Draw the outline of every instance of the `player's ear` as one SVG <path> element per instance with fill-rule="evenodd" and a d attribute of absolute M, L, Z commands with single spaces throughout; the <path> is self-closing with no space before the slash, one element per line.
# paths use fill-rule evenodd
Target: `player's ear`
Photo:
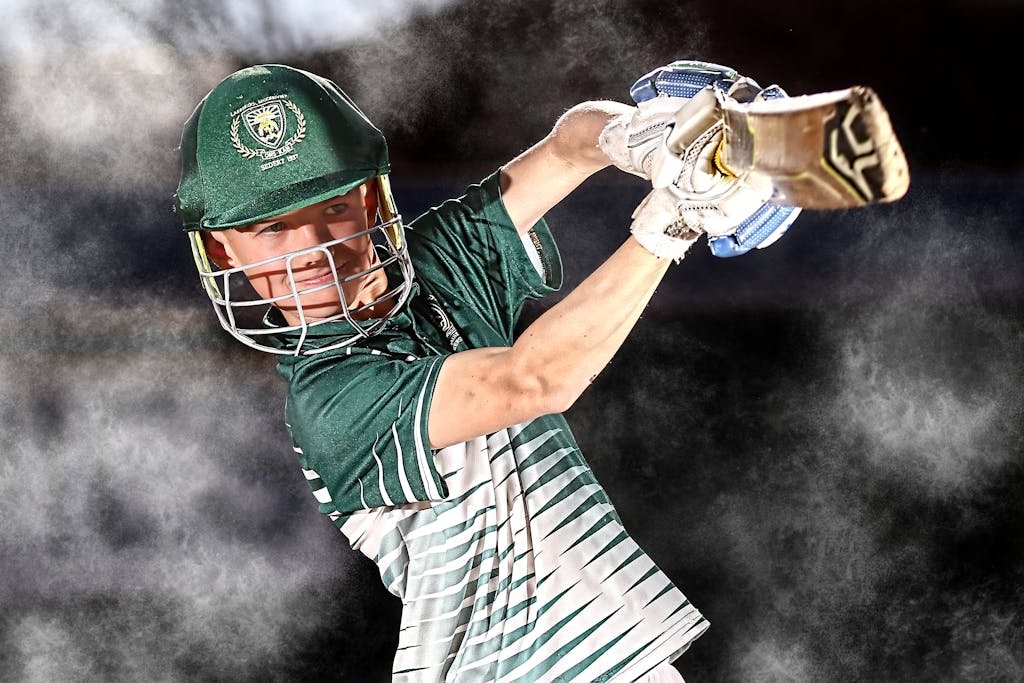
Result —
<path fill-rule="evenodd" d="M 218 268 L 225 269 L 234 267 L 234 261 L 228 253 L 224 236 L 216 232 L 203 232 L 202 237 L 205 250 L 210 261 L 215 264 Z"/>
<path fill-rule="evenodd" d="M 376 221 L 379 206 L 378 201 L 378 186 L 377 181 L 375 178 L 366 182 L 363 186 L 364 197 L 363 199 L 367 217 L 368 224 L 372 226 Z"/>

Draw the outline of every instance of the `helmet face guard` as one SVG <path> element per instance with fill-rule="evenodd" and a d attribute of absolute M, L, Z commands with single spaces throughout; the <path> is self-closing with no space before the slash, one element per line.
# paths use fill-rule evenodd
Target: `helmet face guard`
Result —
<path fill-rule="evenodd" d="M 351 345 L 374 334 L 399 312 L 410 294 L 414 273 L 404 235 L 404 228 L 400 214 L 393 216 L 361 231 L 345 237 L 230 268 L 219 268 L 208 258 L 201 230 L 189 233 L 193 256 L 202 286 L 212 303 L 221 326 L 234 337 L 251 348 L 279 355 L 310 355 Z M 347 275 L 339 271 L 333 248 L 367 237 L 376 253 L 376 261 L 366 268 Z M 351 308 L 343 286 L 386 269 L 388 280 L 386 290 L 370 301 Z M 289 291 L 275 296 L 262 297 L 249 282 L 249 272 L 274 265 L 286 274 Z M 305 288 L 295 278 L 296 263 L 313 254 L 323 255 L 322 261 L 329 268 L 331 276 L 328 282 Z M 346 331 L 338 334 L 335 342 L 311 347 L 306 343 L 309 330 L 322 324 L 347 323 Z M 338 312 L 323 316 L 316 315 L 302 299 L 323 291 L 332 291 L 337 297 Z M 393 206 L 386 176 L 377 179 L 382 218 L 391 215 Z M 274 325 L 269 320 L 272 307 L 291 310 L 298 319 L 294 324 Z M 383 303 L 389 303 L 387 312 L 378 317 L 365 315 Z"/>
<path fill-rule="evenodd" d="M 224 329 L 248 346 L 273 353 L 303 355 L 350 345 L 376 332 L 399 311 L 411 292 L 413 274 L 401 218 L 396 209 L 388 180 L 390 165 L 385 139 L 348 96 L 329 80 L 291 67 L 270 64 L 246 68 L 228 76 L 206 96 L 186 122 L 181 139 L 181 176 L 176 197 L 176 209 L 187 232 L 200 280 Z M 255 262 L 220 268 L 208 256 L 202 232 L 238 228 L 340 196 L 372 180 L 376 188 L 379 220 L 359 233 Z M 387 269 L 387 289 L 372 302 L 350 307 L 345 286 Z M 369 265 L 356 273 L 340 271 L 333 250 L 354 247 L 373 249 Z M 307 285 L 297 276 L 311 257 L 330 268 L 330 281 Z M 282 275 L 282 293 L 261 296 L 249 277 L 267 277 L 267 267 Z M 311 345 L 310 328 L 332 322 L 349 323 L 338 332 L 333 327 Z M 329 295 L 330 314 L 318 315 L 316 310 Z M 387 311 L 379 316 L 372 308 L 386 303 Z M 344 243 L 358 238 L 374 246 L 356 242 L 346 247 Z M 276 307 L 282 316 L 265 316 Z M 282 326 L 273 324 L 282 317 L 290 321 Z"/>

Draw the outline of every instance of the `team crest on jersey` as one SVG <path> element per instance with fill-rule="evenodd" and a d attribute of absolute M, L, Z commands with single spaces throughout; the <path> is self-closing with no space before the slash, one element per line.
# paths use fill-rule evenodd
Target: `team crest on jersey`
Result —
<path fill-rule="evenodd" d="M 250 103 L 232 112 L 230 135 L 232 145 L 241 156 L 248 159 L 279 160 L 275 163 L 265 163 L 260 166 L 261 171 L 292 159 L 295 146 L 304 140 L 306 133 L 306 120 L 299 107 L 285 95 L 272 95 Z"/>
<path fill-rule="evenodd" d="M 435 322 L 441 330 L 452 349 L 456 350 L 465 343 L 460 333 L 438 301 L 436 297 L 432 294 L 427 294 L 427 300 L 428 308 Z"/>

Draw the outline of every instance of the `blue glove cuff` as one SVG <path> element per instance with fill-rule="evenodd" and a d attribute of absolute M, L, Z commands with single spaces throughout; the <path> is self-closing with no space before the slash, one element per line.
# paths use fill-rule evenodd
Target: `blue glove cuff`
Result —
<path fill-rule="evenodd" d="M 734 234 L 717 238 L 709 239 L 709 247 L 713 255 L 724 258 L 742 255 L 771 238 L 777 239 L 785 233 L 800 214 L 800 208 L 765 204 L 738 226 Z"/>

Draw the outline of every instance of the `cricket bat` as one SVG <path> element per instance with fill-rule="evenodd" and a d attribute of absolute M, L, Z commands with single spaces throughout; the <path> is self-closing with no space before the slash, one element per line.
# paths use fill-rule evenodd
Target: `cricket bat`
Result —
<path fill-rule="evenodd" d="M 697 94 L 693 100 L 717 98 L 717 106 L 695 102 L 693 107 L 677 116 L 677 124 L 667 140 L 669 148 L 681 152 L 697 130 L 715 120 L 724 119 L 725 133 L 718 160 L 723 168 L 736 175 L 755 173 L 768 176 L 775 190 L 771 203 L 814 209 L 841 209 L 894 201 L 905 195 L 909 186 L 908 165 L 885 108 L 876 93 L 869 87 L 855 86 L 847 89 L 816 94 L 742 103 L 709 87 Z M 695 110 L 702 111 L 704 115 L 685 120 Z"/>

